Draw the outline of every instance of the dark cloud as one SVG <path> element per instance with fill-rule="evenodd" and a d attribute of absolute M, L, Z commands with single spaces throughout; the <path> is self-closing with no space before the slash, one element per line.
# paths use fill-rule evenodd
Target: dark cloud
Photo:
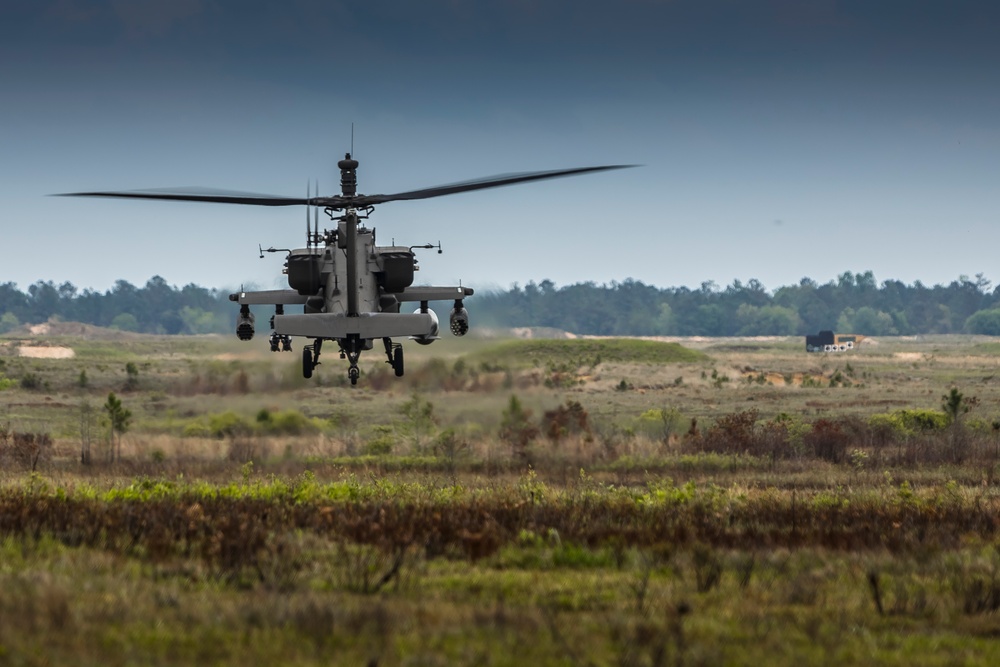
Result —
<path fill-rule="evenodd" d="M 68 57 L 100 66 L 130 60 L 140 65 L 167 61 L 196 72 L 200 63 L 211 62 L 239 70 L 254 68 L 260 76 L 289 78 L 300 82 L 322 75 L 346 85 L 394 73 L 421 86 L 447 75 L 467 79 L 490 76 L 639 78 L 650 75 L 667 81 L 692 76 L 725 79 L 782 77 L 808 72 L 840 71 L 860 79 L 881 72 L 894 76 L 934 75 L 960 68 L 984 74 L 1000 54 L 997 38 L 1000 5 L 984 2 L 777 0 L 750 3 L 742 0 L 605 1 L 579 0 L 461 2 L 453 0 L 370 0 L 363 2 L 228 0 L 41 0 L 3 11 L 2 52 L 30 54 L 36 62 L 64 62 Z"/>

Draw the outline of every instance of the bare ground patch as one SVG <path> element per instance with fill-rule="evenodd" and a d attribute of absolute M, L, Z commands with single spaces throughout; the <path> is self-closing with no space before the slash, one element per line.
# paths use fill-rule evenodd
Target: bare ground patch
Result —
<path fill-rule="evenodd" d="M 75 353 L 72 348 L 59 346 L 18 346 L 18 355 L 22 357 L 50 359 L 70 359 L 75 357 Z"/>

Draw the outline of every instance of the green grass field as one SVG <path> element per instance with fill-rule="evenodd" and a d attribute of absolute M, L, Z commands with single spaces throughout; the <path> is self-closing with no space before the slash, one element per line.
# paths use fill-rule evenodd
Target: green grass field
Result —
<path fill-rule="evenodd" d="M 845 354 L 807 354 L 800 339 L 694 339 L 682 341 L 448 339 L 427 348 L 406 343 L 407 376 L 395 378 L 380 354 L 365 354 L 360 384 L 350 388 L 343 363 L 328 353 L 311 381 L 301 379 L 298 354 L 267 353 L 265 341 L 97 334 L 83 337 L 0 336 L 0 663 L 13 665 L 241 663 L 427 665 L 997 664 L 1000 623 L 1000 344 L 985 337 L 884 338 Z M 125 431 L 113 435 L 105 406 L 112 391 L 132 414 Z M 22 356 L 23 347 L 69 348 L 73 357 Z"/>

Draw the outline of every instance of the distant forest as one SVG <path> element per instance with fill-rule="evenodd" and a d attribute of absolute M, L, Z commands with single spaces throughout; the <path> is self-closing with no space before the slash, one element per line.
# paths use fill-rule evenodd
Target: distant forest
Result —
<path fill-rule="evenodd" d="M 946 285 L 925 286 L 919 280 L 911 285 L 893 279 L 878 283 L 871 271 L 859 273 L 846 272 L 824 285 L 804 277 L 798 284 L 769 291 L 758 280 L 736 281 L 724 288 L 707 281 L 696 290 L 685 287 L 660 288 L 632 279 L 600 285 L 590 282 L 558 287 L 548 280 L 502 291 L 480 291 L 466 303 L 474 326 L 522 327 L 550 327 L 582 334 L 607 335 L 802 335 L 826 329 L 868 335 L 959 333 L 1000 335 L 1000 287 L 994 290 L 981 273 L 971 280 L 965 275 Z M 157 275 L 140 288 L 122 280 L 105 292 L 78 289 L 70 283 L 37 282 L 22 293 L 14 283 L 0 284 L 0 333 L 54 318 L 137 332 L 170 334 L 227 333 L 233 330 L 237 306 L 228 301 L 228 292 L 191 285 L 174 288 Z M 257 308 L 258 323 L 266 327 L 266 308 Z M 438 314 L 445 318 L 451 305 L 444 305 Z"/>
<path fill-rule="evenodd" d="M 14 283 L 0 284 L 0 334 L 24 324 L 36 324 L 53 318 L 136 332 L 166 334 L 187 334 L 225 332 L 234 320 L 239 307 L 228 300 L 228 292 L 190 285 L 180 288 L 169 285 L 162 277 L 154 276 L 141 288 L 119 279 L 109 291 L 101 292 L 88 289 L 80 291 L 69 282 L 56 286 L 52 281 L 40 281 L 28 287 L 27 292 L 20 292 Z"/>

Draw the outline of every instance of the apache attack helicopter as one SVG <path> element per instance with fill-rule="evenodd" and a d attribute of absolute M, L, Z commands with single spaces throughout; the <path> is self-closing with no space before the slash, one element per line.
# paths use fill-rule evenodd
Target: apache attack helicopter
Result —
<path fill-rule="evenodd" d="M 454 336 L 463 336 L 469 331 L 469 317 L 463 300 L 474 293 L 470 287 L 413 286 L 414 274 L 418 267 L 414 249 L 441 249 L 440 244 L 416 246 L 376 246 L 374 228 L 368 229 L 359 222 L 368 218 L 376 205 L 392 201 L 415 200 L 533 181 L 629 167 L 633 165 L 615 165 L 511 174 L 387 195 L 357 195 L 357 162 L 348 152 L 338 164 L 342 194 L 331 196 L 308 195 L 304 198 L 209 190 L 159 190 L 68 193 L 60 196 L 102 197 L 205 202 L 266 206 L 306 205 L 306 248 L 293 249 L 259 248 L 261 258 L 264 252 L 286 252 L 285 269 L 290 290 L 244 291 L 229 295 L 229 299 L 240 304 L 235 333 L 240 340 L 251 341 L 255 332 L 255 318 L 249 307 L 273 304 L 276 313 L 270 318 L 270 350 L 291 351 L 291 336 L 301 336 L 314 340 L 302 349 L 303 376 L 309 379 L 319 362 L 323 341 L 337 341 L 341 358 L 349 360 L 348 376 L 353 386 L 361 375 L 357 364 L 362 351 L 372 349 L 376 338 L 383 341 L 387 361 L 398 377 L 404 374 L 402 345 L 391 340 L 396 337 L 408 337 L 425 346 L 438 339 L 439 323 L 436 313 L 428 308 L 429 301 L 453 301 L 449 326 Z M 336 225 L 335 229 L 319 231 L 318 212 L 320 208 Z M 420 303 L 415 313 L 400 312 L 402 303 Z M 303 305 L 303 314 L 285 314 L 284 306 Z M 310 228 L 309 207 L 314 208 L 313 224 Z"/>

